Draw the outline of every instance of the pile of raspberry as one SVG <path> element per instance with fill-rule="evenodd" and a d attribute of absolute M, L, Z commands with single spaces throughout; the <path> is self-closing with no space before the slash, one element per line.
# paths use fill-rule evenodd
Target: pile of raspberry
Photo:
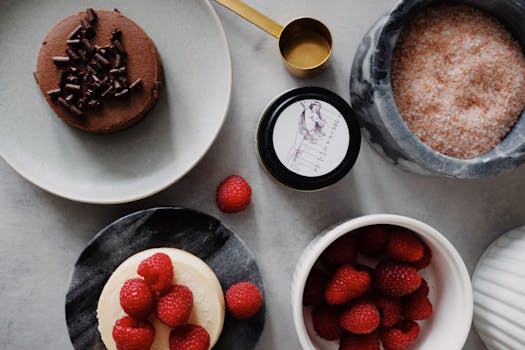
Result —
<path fill-rule="evenodd" d="M 173 263 L 168 255 L 161 253 L 157 253 L 139 263 L 137 273 L 143 278 L 136 278 L 128 279 L 123 285 L 120 291 L 120 305 L 128 315 L 116 321 L 112 333 L 118 350 L 145 350 L 150 349 L 155 337 L 155 329 L 148 320 L 152 314 L 165 324 L 172 328 L 169 337 L 169 350 L 208 350 L 210 346 L 210 336 L 203 326 L 188 323 L 193 307 L 193 292 L 187 287 L 180 284 L 174 284 L 174 276 Z M 250 282 L 240 282 L 231 286 L 226 293 L 226 304 L 233 317 L 240 319 L 248 318 L 258 313 L 263 301 L 263 297 L 257 286 Z"/>
<path fill-rule="evenodd" d="M 428 297 L 429 287 L 418 271 L 430 266 L 432 251 L 414 232 L 402 227 L 386 225 L 371 225 L 346 234 L 331 244 L 321 255 L 307 279 L 303 296 L 303 305 L 312 307 L 312 318 L 314 331 L 322 338 L 331 341 L 340 340 L 339 350 L 380 350 L 382 342 L 384 350 L 407 350 L 416 340 L 421 329 L 416 321 L 429 319 L 434 311 Z M 357 262 L 360 254 L 368 260 L 373 259 L 379 263 L 374 268 Z"/>

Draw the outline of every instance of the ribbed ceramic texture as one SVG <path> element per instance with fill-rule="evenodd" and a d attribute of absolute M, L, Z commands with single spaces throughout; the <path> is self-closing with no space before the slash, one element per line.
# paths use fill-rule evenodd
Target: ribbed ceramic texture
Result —
<path fill-rule="evenodd" d="M 479 261 L 473 276 L 474 302 L 474 326 L 489 350 L 512 350 L 525 349 L 525 226 L 510 231 L 499 238 L 488 248 Z"/>

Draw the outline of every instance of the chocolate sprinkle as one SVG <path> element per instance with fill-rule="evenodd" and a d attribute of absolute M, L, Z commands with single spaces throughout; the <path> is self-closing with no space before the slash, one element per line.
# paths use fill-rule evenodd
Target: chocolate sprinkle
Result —
<path fill-rule="evenodd" d="M 122 34 L 121 30 L 117 29 L 113 29 L 111 33 L 111 41 L 120 40 L 121 40 L 122 36 Z"/>
<path fill-rule="evenodd" d="M 75 39 L 80 37 L 82 30 L 82 26 L 80 23 L 69 35 L 69 37 L 68 37 L 70 40 Z"/>
<path fill-rule="evenodd" d="M 80 56 L 70 48 L 69 47 L 66 51 L 66 52 L 71 59 L 71 60 L 76 61 L 80 61 Z"/>
<path fill-rule="evenodd" d="M 118 53 L 115 57 L 114 63 L 114 67 L 117 68 L 119 68 L 123 63 L 123 59 L 121 55 L 119 54 Z"/>
<path fill-rule="evenodd" d="M 86 97 L 82 97 L 80 100 L 79 98 L 78 107 L 80 110 L 85 111 L 87 108 L 87 99 Z"/>
<path fill-rule="evenodd" d="M 109 61 L 103 56 L 100 53 L 96 53 L 94 56 L 98 61 L 99 62 L 106 66 L 109 65 Z"/>
<path fill-rule="evenodd" d="M 80 92 L 81 90 L 81 86 L 76 84 L 66 84 L 65 86 L 65 90 L 73 92 Z"/>
<path fill-rule="evenodd" d="M 102 99 L 108 100 L 129 98 L 132 92 L 143 88 L 143 83 L 141 79 L 137 79 L 130 85 L 127 78 L 126 57 L 127 53 L 122 43 L 123 32 L 115 27 L 111 33 L 111 44 L 102 47 L 92 44 L 90 40 L 96 35 L 94 24 L 98 21 L 96 12 L 89 7 L 86 11 L 86 16 L 81 18 L 80 23 L 69 35 L 67 41 L 66 56 L 53 56 L 53 62 L 60 70 L 59 88 L 47 91 L 47 95 L 72 114 L 76 116 L 83 116 L 85 111 L 103 109 Z M 153 91 L 157 95 L 160 87 L 156 81 Z"/>
<path fill-rule="evenodd" d="M 113 44 L 117 50 L 121 55 L 125 55 L 126 53 L 126 51 L 123 46 L 119 40 L 115 40 L 114 39 Z"/>
<path fill-rule="evenodd" d="M 70 111 L 74 114 L 78 116 L 83 116 L 83 112 L 80 109 L 73 105 L 70 106 Z"/>
<path fill-rule="evenodd" d="M 114 94 L 114 88 L 111 84 L 103 93 L 102 91 L 101 97 L 106 98 L 112 97 Z"/>
<path fill-rule="evenodd" d="M 81 44 L 81 40 L 79 39 L 71 39 L 66 41 L 68 46 L 77 47 Z"/>
<path fill-rule="evenodd" d="M 115 93 L 114 96 L 117 98 L 124 98 L 129 96 L 129 90 L 127 89 L 125 89 L 120 92 Z"/>
<path fill-rule="evenodd" d="M 65 101 L 69 104 L 73 102 L 75 98 L 74 94 L 72 94 L 68 95 L 65 99 Z"/>
<path fill-rule="evenodd" d="M 98 18 L 95 12 L 92 8 L 88 8 L 86 11 L 88 21 L 92 24 L 96 23 Z"/>
<path fill-rule="evenodd" d="M 58 97 L 58 103 L 68 110 L 70 109 L 70 104 L 62 97 Z"/>
<path fill-rule="evenodd" d="M 112 69 L 108 72 L 112 75 L 117 76 L 126 74 L 126 67 L 123 67 L 119 68 Z"/>
<path fill-rule="evenodd" d="M 70 58 L 67 56 L 56 56 L 54 57 L 53 58 L 53 63 L 58 67 L 62 67 L 67 66 L 70 62 Z"/>
<path fill-rule="evenodd" d="M 115 7 L 113 11 L 118 13 L 122 13 L 116 8 Z"/>
<path fill-rule="evenodd" d="M 86 50 L 87 52 L 91 54 L 93 51 L 93 46 L 91 44 L 89 40 L 84 38 L 84 39 L 81 40 L 81 42 Z"/>
<path fill-rule="evenodd" d="M 143 83 L 141 79 L 139 78 L 129 86 L 129 89 L 133 91 L 142 89 L 143 85 Z"/>
<path fill-rule="evenodd" d="M 51 98 L 51 100 L 55 101 L 56 100 L 60 97 L 61 93 L 61 89 L 53 89 L 55 90 L 51 90 L 47 91 L 47 95 Z"/>

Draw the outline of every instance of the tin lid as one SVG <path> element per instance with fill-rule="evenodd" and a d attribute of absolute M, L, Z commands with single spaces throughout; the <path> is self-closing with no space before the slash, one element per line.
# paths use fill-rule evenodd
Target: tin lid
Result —
<path fill-rule="evenodd" d="M 317 87 L 304 87 L 291 90 L 276 98 L 264 111 L 259 122 L 257 133 L 257 142 L 259 154 L 261 161 L 269 173 L 281 183 L 294 189 L 308 191 L 322 189 L 335 183 L 345 176 L 353 166 L 359 153 L 361 137 L 358 121 L 352 109 L 340 96 L 326 89 Z"/>

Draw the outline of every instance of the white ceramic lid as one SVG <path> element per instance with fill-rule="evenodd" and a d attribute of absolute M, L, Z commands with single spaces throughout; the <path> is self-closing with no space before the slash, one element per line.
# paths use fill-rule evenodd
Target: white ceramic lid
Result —
<path fill-rule="evenodd" d="M 473 276 L 474 302 L 474 316 L 473 320 L 475 328 L 488 349 L 495 350 L 525 349 L 525 225 L 508 232 L 492 243 L 479 260 Z"/>

